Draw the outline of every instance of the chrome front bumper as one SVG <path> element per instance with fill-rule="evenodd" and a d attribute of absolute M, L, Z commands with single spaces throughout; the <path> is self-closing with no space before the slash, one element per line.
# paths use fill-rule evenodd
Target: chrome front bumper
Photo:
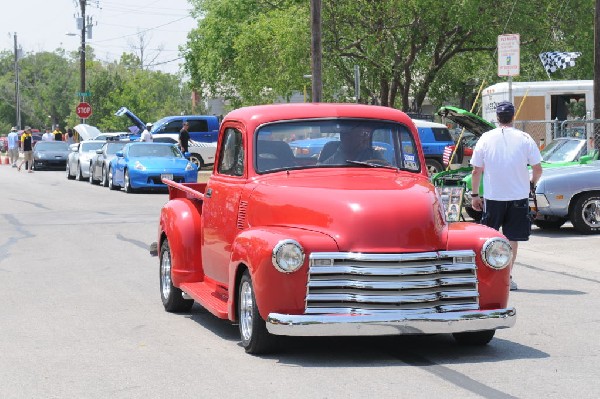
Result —
<path fill-rule="evenodd" d="M 275 335 L 298 336 L 372 336 L 395 335 L 430 334 L 465 332 L 474 331 L 499 329 L 512 327 L 516 321 L 516 311 L 513 307 L 504 309 L 420 314 L 400 314 L 334 315 L 291 315 L 275 313 L 270 313 L 266 321 L 266 325 L 269 332 Z"/>

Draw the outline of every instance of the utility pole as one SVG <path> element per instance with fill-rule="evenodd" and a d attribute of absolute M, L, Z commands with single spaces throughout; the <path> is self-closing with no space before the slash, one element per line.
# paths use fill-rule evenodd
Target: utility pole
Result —
<path fill-rule="evenodd" d="M 600 40 L 600 0 L 595 0 L 594 35 L 594 110 L 593 118 L 596 120 L 600 119 L 600 45 L 598 41 Z M 594 123 L 594 148 L 600 150 L 600 123 Z"/>
<path fill-rule="evenodd" d="M 15 31 L 14 36 L 14 58 L 15 80 L 15 86 L 16 120 L 16 126 L 19 131 L 21 128 L 21 108 L 20 90 L 19 67 L 19 62 L 18 64 L 19 56 L 19 51 L 17 43 L 17 34 Z"/>
<path fill-rule="evenodd" d="M 85 51 L 86 47 L 85 43 L 86 27 L 86 16 L 85 12 L 86 6 L 86 0 L 79 0 L 80 4 L 81 12 L 81 37 L 80 60 L 80 88 L 81 102 L 85 101 L 84 93 L 86 90 L 86 71 L 85 64 L 86 60 Z M 82 125 L 85 121 L 82 117 L 81 121 Z"/>
<path fill-rule="evenodd" d="M 322 39 L 321 28 L 321 18 L 322 0 L 311 0 L 311 29 L 312 33 L 311 38 L 312 74 L 312 102 L 322 102 L 322 66 L 321 62 L 322 58 L 322 50 L 321 43 Z"/>

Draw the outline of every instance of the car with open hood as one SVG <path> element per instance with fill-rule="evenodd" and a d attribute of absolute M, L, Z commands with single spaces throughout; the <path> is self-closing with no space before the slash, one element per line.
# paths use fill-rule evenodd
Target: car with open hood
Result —
<path fill-rule="evenodd" d="M 219 127 L 219 120 L 217 116 L 213 115 L 175 115 L 161 118 L 152 124 L 150 132 L 153 136 L 157 134 L 172 133 L 178 134 L 182 128 L 184 122 L 188 122 L 189 126 L 188 130 L 190 134 L 190 139 L 199 142 L 217 142 Z M 130 129 L 134 134 L 139 135 L 143 130 L 147 128 L 146 123 L 126 107 L 122 107 L 114 114 L 117 116 L 125 116 L 134 124 Z"/>
<path fill-rule="evenodd" d="M 461 146 L 462 137 L 459 141 L 458 150 L 455 145 L 445 148 L 445 158 L 452 161 L 450 168 L 433 176 L 432 180 L 436 186 L 457 185 L 462 185 L 466 188 L 463 203 L 468 215 L 478 221 L 481 217 L 481 212 L 475 210 L 471 207 L 470 200 L 472 169 L 469 161 L 478 138 L 486 132 L 495 128 L 494 124 L 468 111 L 456 107 L 447 106 L 439 108 L 438 115 L 450 120 L 465 130 L 463 137 L 469 137 Z M 541 151 L 542 159 L 541 165 L 544 169 L 579 165 L 587 163 L 598 158 L 598 151 L 593 151 L 588 154 L 587 143 L 584 137 L 557 137 Z M 484 196 L 484 187 L 481 183 L 479 195 Z"/>

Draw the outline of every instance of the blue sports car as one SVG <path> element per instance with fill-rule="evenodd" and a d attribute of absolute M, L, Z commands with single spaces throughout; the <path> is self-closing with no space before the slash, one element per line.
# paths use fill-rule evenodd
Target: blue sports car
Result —
<path fill-rule="evenodd" d="M 110 190 L 117 190 L 124 186 L 126 192 L 130 193 L 138 189 L 163 189 L 167 187 L 161 180 L 165 178 L 180 183 L 190 183 L 197 182 L 198 167 L 188 160 L 175 145 L 168 143 L 153 143 L 133 142 L 125 145 L 122 150 L 117 152 L 115 157 L 110 163 L 109 170 L 108 183 Z"/>

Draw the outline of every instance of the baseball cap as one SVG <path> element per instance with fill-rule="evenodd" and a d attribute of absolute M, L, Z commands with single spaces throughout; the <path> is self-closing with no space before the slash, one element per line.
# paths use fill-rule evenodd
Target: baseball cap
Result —
<path fill-rule="evenodd" d="M 13 132 L 17 131 L 17 128 L 13 126 L 11 129 L 12 133 Z"/>
<path fill-rule="evenodd" d="M 26 131 L 31 130 L 31 127 L 29 126 L 25 126 L 24 129 Z"/>
<path fill-rule="evenodd" d="M 150 127 L 154 125 L 153 124 L 149 122 L 147 124 L 146 122 L 146 127 Z"/>
<path fill-rule="evenodd" d="M 498 104 L 496 109 L 496 113 L 498 114 L 509 115 L 514 115 L 515 111 L 515 109 L 512 103 L 507 101 L 503 101 Z"/>

